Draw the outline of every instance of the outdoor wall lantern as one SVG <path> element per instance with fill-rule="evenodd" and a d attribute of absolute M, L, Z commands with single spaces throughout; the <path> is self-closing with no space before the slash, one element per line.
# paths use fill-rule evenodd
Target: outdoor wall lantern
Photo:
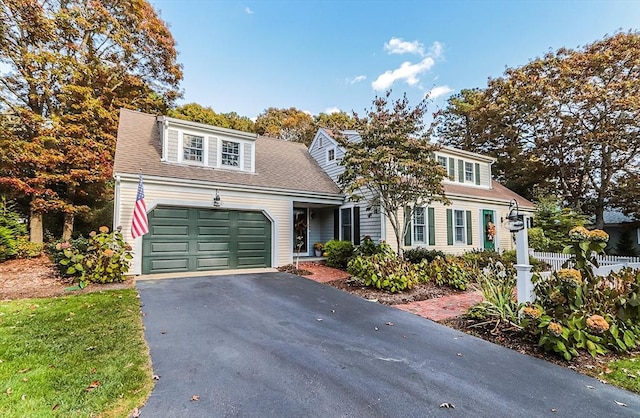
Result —
<path fill-rule="evenodd" d="M 511 233 L 520 231 L 524 229 L 524 217 L 519 212 L 518 202 L 514 199 L 510 203 L 509 208 L 509 212 L 506 219 L 506 227 Z"/>
<path fill-rule="evenodd" d="M 216 193 L 214 198 L 213 199 L 213 206 L 216 207 L 220 207 L 221 205 L 221 199 L 218 191 L 216 188 Z"/>

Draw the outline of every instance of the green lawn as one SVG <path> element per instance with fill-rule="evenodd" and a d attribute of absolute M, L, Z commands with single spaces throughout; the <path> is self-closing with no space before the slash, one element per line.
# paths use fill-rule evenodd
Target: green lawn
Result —
<path fill-rule="evenodd" d="M 139 300 L 135 289 L 126 289 L 55 298 L 18 300 L 0 304 L 0 417 L 87 417 L 91 416 L 118 417 L 128 416 L 133 409 L 140 406 L 147 398 L 153 386 L 148 348 L 144 339 Z"/>
<path fill-rule="evenodd" d="M 611 384 L 640 394 L 640 356 L 636 355 L 637 356 L 611 362 L 608 366 L 611 372 L 602 376 L 606 381 Z"/>

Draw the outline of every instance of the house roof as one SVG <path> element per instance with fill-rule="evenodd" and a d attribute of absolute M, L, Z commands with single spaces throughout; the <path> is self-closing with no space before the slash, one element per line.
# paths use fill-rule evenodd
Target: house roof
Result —
<path fill-rule="evenodd" d="M 255 173 L 246 173 L 228 170 L 185 165 L 161 161 L 161 148 L 160 131 L 157 116 L 121 108 L 114 166 L 114 174 L 138 174 L 141 169 L 144 175 L 238 185 L 327 194 L 340 194 L 340 189 L 318 165 L 308 152 L 304 144 L 258 136 L 255 143 Z"/>
<path fill-rule="evenodd" d="M 507 203 L 515 199 L 520 208 L 534 208 L 534 204 L 496 181 L 492 180 L 492 189 L 464 186 L 453 183 L 445 182 L 444 186 L 445 192 L 445 196 L 453 195 L 458 196 L 466 196 L 474 198 L 479 198 L 492 199 L 506 202 Z"/>

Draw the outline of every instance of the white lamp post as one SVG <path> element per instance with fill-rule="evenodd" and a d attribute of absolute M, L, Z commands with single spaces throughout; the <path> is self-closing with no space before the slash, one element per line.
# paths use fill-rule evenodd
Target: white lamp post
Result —
<path fill-rule="evenodd" d="M 517 273 L 517 295 L 518 303 L 522 303 L 533 302 L 534 298 L 533 285 L 531 278 L 531 270 L 532 266 L 529 264 L 528 243 L 528 235 L 526 226 L 527 222 L 527 216 L 518 212 L 518 205 L 516 200 L 511 200 L 509 208 L 509 213 L 507 217 L 507 225 L 510 232 L 516 234 L 516 247 L 517 263 L 515 266 Z"/>

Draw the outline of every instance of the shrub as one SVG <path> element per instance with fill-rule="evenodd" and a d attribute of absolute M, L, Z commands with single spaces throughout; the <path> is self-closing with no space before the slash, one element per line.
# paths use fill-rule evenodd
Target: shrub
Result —
<path fill-rule="evenodd" d="M 472 270 L 470 270 L 460 258 L 452 256 L 447 256 L 445 257 L 438 257 L 426 265 L 426 275 L 431 279 L 439 286 L 446 286 L 460 290 L 466 290 L 467 287 L 472 276 Z"/>
<path fill-rule="evenodd" d="M 529 263 L 532 267 L 532 272 L 536 272 L 547 271 L 550 269 L 550 265 L 547 263 L 532 256 L 529 256 Z M 515 250 L 505 250 L 502 254 L 502 260 L 503 264 L 512 266 L 517 264 L 517 255 Z"/>
<path fill-rule="evenodd" d="M 493 250 L 477 249 L 465 252 L 461 257 L 469 266 L 477 268 L 482 269 L 491 265 L 496 262 L 502 262 L 502 256 L 497 252 Z"/>
<path fill-rule="evenodd" d="M 61 260 L 68 257 L 65 255 L 63 250 L 70 250 L 82 254 L 86 253 L 89 244 L 89 240 L 81 235 L 78 238 L 67 241 L 61 240 L 48 244 L 46 248 L 50 258 L 60 273 L 61 274 L 67 276 L 66 272 L 67 268 L 66 265 L 61 264 Z"/>
<path fill-rule="evenodd" d="M 82 283 L 86 281 L 97 283 L 109 283 L 123 281 L 124 275 L 128 270 L 132 255 L 128 252 L 132 249 L 125 243 L 121 233 L 117 231 L 109 232 L 109 228 L 102 226 L 98 233 L 92 232 L 88 240 L 83 238 L 70 242 L 60 242 L 55 245 L 52 254 L 52 258 L 63 275 L 75 278 Z"/>
<path fill-rule="evenodd" d="M 430 250 L 426 248 L 422 247 L 417 247 L 411 249 L 405 250 L 403 254 L 404 258 L 412 263 L 417 264 L 424 260 L 430 262 L 438 257 L 445 258 L 445 253 L 438 250 Z"/>
<path fill-rule="evenodd" d="M 370 236 L 365 236 L 363 239 L 361 244 L 355 248 L 354 254 L 357 256 L 370 256 L 376 254 L 389 253 L 393 253 L 393 251 L 390 246 L 390 245 L 384 242 L 377 244 L 372 240 Z"/>
<path fill-rule="evenodd" d="M 418 282 L 418 271 L 416 267 L 410 263 L 398 257 L 392 252 L 388 252 L 365 256 L 357 256 L 349 261 L 347 271 L 354 276 L 359 278 L 365 286 L 374 287 L 378 289 L 386 290 L 393 293 L 410 289 Z"/>
<path fill-rule="evenodd" d="M 324 249 L 327 259 L 326 266 L 344 269 L 346 268 L 349 260 L 354 254 L 354 245 L 349 241 L 330 240 L 325 245 Z"/>
<path fill-rule="evenodd" d="M 11 210 L 5 200 L 0 201 L 0 262 L 4 261 L 17 255 L 18 237 L 26 234 L 26 226 L 17 212 Z"/>
<path fill-rule="evenodd" d="M 15 256 L 20 259 L 27 258 L 32 258 L 40 256 L 44 250 L 44 243 L 29 242 L 29 238 L 27 235 L 18 237 L 15 248 Z"/>

